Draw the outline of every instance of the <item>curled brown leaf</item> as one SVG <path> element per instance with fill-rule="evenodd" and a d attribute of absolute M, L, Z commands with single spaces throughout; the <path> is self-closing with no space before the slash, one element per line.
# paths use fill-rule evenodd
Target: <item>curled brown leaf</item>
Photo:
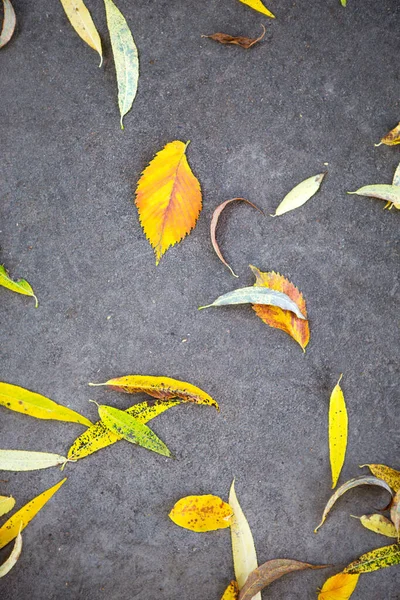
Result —
<path fill-rule="evenodd" d="M 265 26 L 261 25 L 263 29 L 262 34 L 257 38 L 250 38 L 242 36 L 233 36 L 221 32 L 210 35 L 202 35 L 201 37 L 205 38 L 209 38 L 219 42 L 222 44 L 228 44 L 237 45 L 243 48 L 248 49 L 263 39 L 265 35 L 266 31 Z"/>

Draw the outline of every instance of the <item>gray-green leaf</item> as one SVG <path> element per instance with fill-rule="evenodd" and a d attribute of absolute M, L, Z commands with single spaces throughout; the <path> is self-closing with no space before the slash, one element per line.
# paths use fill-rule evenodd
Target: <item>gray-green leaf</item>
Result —
<path fill-rule="evenodd" d="M 14 450 L 0 450 L 0 471 L 29 471 L 43 469 L 64 464 L 68 461 L 66 458 L 57 454 L 49 453 Z"/>
<path fill-rule="evenodd" d="M 322 173 L 309 178 L 303 181 L 293 188 L 285 197 L 276 209 L 275 214 L 270 216 L 279 216 L 287 212 L 295 209 L 301 206 L 307 202 L 318 190 L 326 173 Z"/>
<path fill-rule="evenodd" d="M 371 197 L 384 200 L 391 203 L 398 209 L 400 209 L 400 186 L 396 185 L 378 184 L 365 186 L 360 188 L 354 192 L 348 192 L 348 194 L 354 194 L 362 196 Z"/>

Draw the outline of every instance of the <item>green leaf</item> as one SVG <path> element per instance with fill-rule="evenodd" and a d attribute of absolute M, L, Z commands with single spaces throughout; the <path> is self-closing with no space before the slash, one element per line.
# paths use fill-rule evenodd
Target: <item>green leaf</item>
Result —
<path fill-rule="evenodd" d="M 29 283 L 25 279 L 21 279 L 14 281 L 11 279 L 3 265 L 0 265 L 0 285 L 10 290 L 20 294 L 30 296 L 35 299 L 35 307 L 38 308 L 38 301 L 36 296 L 34 293 L 32 288 Z"/>
<path fill-rule="evenodd" d="M 349 564 L 344 570 L 345 573 L 355 574 L 372 572 L 384 568 L 400 564 L 400 544 L 394 544 L 388 546 L 382 547 L 366 553 L 361 556 L 356 560 Z"/>
<path fill-rule="evenodd" d="M 339 0 L 341 1 L 341 5 L 344 7 L 346 7 L 347 3 L 347 0 Z"/>
<path fill-rule="evenodd" d="M 319 189 L 322 181 L 326 173 L 322 173 L 315 176 L 313 176 L 303 181 L 293 188 L 284 198 L 277 208 L 273 217 L 279 216 L 285 213 L 300 207 L 308 201 Z"/>

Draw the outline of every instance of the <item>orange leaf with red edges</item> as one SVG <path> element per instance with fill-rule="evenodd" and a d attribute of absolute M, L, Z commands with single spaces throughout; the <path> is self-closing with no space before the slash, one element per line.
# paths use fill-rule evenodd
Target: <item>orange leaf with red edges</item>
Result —
<path fill-rule="evenodd" d="M 308 320 L 303 320 L 297 317 L 293 312 L 282 309 L 276 306 L 258 305 L 253 305 L 253 309 L 262 320 L 271 327 L 281 329 L 290 335 L 301 346 L 304 351 L 309 341 L 310 335 Z M 306 305 L 302 293 L 287 279 L 278 273 L 272 272 L 262 272 L 254 266 L 250 266 L 256 278 L 255 286 L 263 287 L 267 287 L 273 290 L 285 293 L 299 308 L 302 314 L 307 317 Z"/>
<path fill-rule="evenodd" d="M 147 238 L 155 252 L 157 265 L 168 248 L 180 242 L 194 228 L 202 207 L 202 196 L 199 182 L 192 172 L 186 157 L 186 151 L 187 145 L 180 141 L 174 141 L 167 144 L 153 159 L 143 172 L 136 189 L 136 205 L 138 209 L 140 221 Z"/>

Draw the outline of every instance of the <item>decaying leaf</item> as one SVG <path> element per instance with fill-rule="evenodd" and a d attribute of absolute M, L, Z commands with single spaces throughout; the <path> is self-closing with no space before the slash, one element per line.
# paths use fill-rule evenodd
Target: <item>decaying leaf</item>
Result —
<path fill-rule="evenodd" d="M 251 573 L 240 591 L 239 600 L 250 600 L 255 597 L 255 595 L 276 580 L 287 574 L 297 571 L 308 569 L 316 569 L 325 568 L 327 565 L 314 565 L 294 560 L 282 559 L 275 559 L 266 562 Z"/>
<path fill-rule="evenodd" d="M 16 25 L 16 17 L 15 12 L 10 0 L 3 0 L 3 21 L 2 28 L 0 32 L 0 48 L 4 47 L 11 39 L 13 35 Z"/>
<path fill-rule="evenodd" d="M 96 384 L 90 383 L 91 386 L 107 386 L 114 390 L 129 393 L 134 393 L 143 392 L 153 397 L 161 400 L 175 398 L 180 398 L 185 402 L 191 402 L 213 406 L 219 410 L 217 402 L 210 396 L 198 387 L 186 382 L 167 377 L 157 376 L 128 375 L 122 377 L 111 379 L 104 383 Z"/>
<path fill-rule="evenodd" d="M 276 209 L 275 214 L 271 215 L 271 216 L 275 217 L 300 207 L 308 201 L 319 189 L 322 181 L 326 173 L 322 173 L 309 178 L 303 181 L 293 188 L 285 197 Z"/>
<path fill-rule="evenodd" d="M 178 526 L 197 532 L 203 532 L 212 531 L 229 527 L 231 523 L 233 513 L 232 508 L 219 497 L 212 495 L 203 495 L 199 496 L 188 496 L 179 500 L 174 506 L 169 515 L 170 519 Z"/>
<path fill-rule="evenodd" d="M 13 497 L 1 496 L 0 497 L 0 517 L 6 514 L 12 510 L 15 505 L 15 500 Z"/>
<path fill-rule="evenodd" d="M 245 304 L 247 303 L 272 306 L 276 306 L 284 310 L 291 311 L 300 319 L 307 319 L 303 315 L 295 302 L 291 300 L 288 294 L 267 288 L 259 287 L 248 287 L 241 288 L 225 294 L 219 297 L 211 304 L 199 307 L 199 310 L 211 307 L 232 305 Z"/>
<path fill-rule="evenodd" d="M 400 564 L 400 543 L 379 548 L 366 553 L 361 556 L 356 560 L 348 565 L 344 570 L 345 573 L 358 574 L 370 572 Z"/>
<path fill-rule="evenodd" d="M 398 491 L 395 495 L 394 499 L 393 500 L 390 512 L 390 516 L 394 526 L 397 535 L 396 536 L 399 540 L 400 536 L 400 491 Z"/>
<path fill-rule="evenodd" d="M 36 515 L 65 482 L 66 478 L 63 479 L 63 480 L 34 498 L 9 518 L 0 528 L 0 550 L 17 537 L 18 533 L 23 530 Z"/>
<path fill-rule="evenodd" d="M 234 272 L 230 266 L 225 260 L 221 252 L 218 244 L 216 238 L 216 230 L 220 216 L 225 207 L 229 204 L 236 201 L 241 201 L 246 203 L 258 210 L 263 214 L 265 213 L 254 204 L 247 200 L 243 198 L 233 198 L 222 203 L 215 209 L 212 218 L 210 228 L 210 232 L 212 244 L 215 251 L 217 255 L 223 264 L 229 269 L 233 276 L 238 277 Z"/>
<path fill-rule="evenodd" d="M 226 589 L 221 599 L 222 600 L 238 600 L 239 598 L 239 590 L 237 582 L 234 580 L 232 580 Z"/>
<path fill-rule="evenodd" d="M 400 121 L 397 126 L 387 133 L 381 140 L 378 144 L 375 144 L 377 147 L 383 144 L 390 146 L 400 144 Z"/>
<path fill-rule="evenodd" d="M 359 468 L 368 467 L 373 475 L 378 478 L 384 481 L 392 488 L 395 493 L 400 490 L 400 472 L 385 465 L 381 464 L 367 464 L 359 466 L 361 467 Z"/>
<path fill-rule="evenodd" d="M 338 573 L 327 580 L 324 584 L 318 596 L 318 600 L 348 600 L 351 596 L 357 585 L 359 577 L 359 574 Z"/>
<path fill-rule="evenodd" d="M 354 192 L 346 192 L 349 194 L 353 194 L 380 199 L 386 201 L 390 209 L 394 205 L 396 209 L 400 209 L 400 187 L 396 185 L 378 184 L 374 185 L 370 185 L 366 186 L 360 188 Z"/>
<path fill-rule="evenodd" d="M 88 419 L 76 412 L 53 401 L 46 397 L 21 387 L 3 382 L 0 382 L 0 405 L 14 411 L 28 415 L 40 419 L 46 419 L 71 422 L 78 423 L 90 427 L 92 424 Z"/>
<path fill-rule="evenodd" d="M 83 1 L 84 0 L 60 0 L 66 14 L 72 26 L 81 39 L 99 54 L 100 58 L 100 67 L 103 61 L 101 40 L 90 13 Z"/>
<path fill-rule="evenodd" d="M 235 490 L 235 482 L 233 481 L 230 489 L 229 500 L 229 504 L 233 511 L 233 516 L 231 522 L 231 537 L 233 558 L 234 570 L 237 583 L 240 591 L 242 589 L 249 575 L 258 567 L 257 556 L 253 538 L 250 527 L 237 498 Z M 255 600 L 261 600 L 261 593 L 256 593 Z"/>
<path fill-rule="evenodd" d="M 137 92 L 139 73 L 139 64 L 138 51 L 131 32 L 124 16 L 116 6 L 112 0 L 104 0 L 105 4 L 107 24 L 110 36 L 116 72 L 118 88 L 118 99 L 120 114 L 120 119 L 121 129 L 124 129 L 123 120 L 124 116 L 130 111 Z"/>
<path fill-rule="evenodd" d="M 314 530 L 315 534 L 325 521 L 328 514 L 338 499 L 346 492 L 356 487 L 363 485 L 373 485 L 381 487 L 387 490 L 392 497 L 392 491 L 388 484 L 384 481 L 376 477 L 370 476 L 360 476 L 360 477 L 352 479 L 348 481 L 338 488 L 334 494 L 330 498 L 324 510 L 321 522 Z"/>
<path fill-rule="evenodd" d="M 35 299 L 35 307 L 38 308 L 38 300 L 32 288 L 28 282 L 24 279 L 20 279 L 15 281 L 11 279 L 4 266 L 0 264 L 0 285 L 14 292 L 32 297 Z"/>
<path fill-rule="evenodd" d="M 199 181 L 192 172 L 186 157 L 186 150 L 189 142 L 174 141 L 167 144 L 153 159 L 143 172 L 136 189 L 136 205 L 138 209 L 140 222 L 146 236 L 155 252 L 157 265 L 168 248 L 178 243 L 191 232 L 196 223 L 202 208 L 202 195 Z"/>
<path fill-rule="evenodd" d="M 353 517 L 360 520 L 361 524 L 367 529 L 375 533 L 383 535 L 387 537 L 393 538 L 397 538 L 396 529 L 392 521 L 380 514 L 372 514 L 370 515 L 364 515 L 360 517 Z"/>
<path fill-rule="evenodd" d="M 170 457 L 171 453 L 167 447 L 149 427 L 128 413 L 110 406 L 102 405 L 97 405 L 100 418 L 104 425 L 112 432 L 120 436 L 124 439 L 130 442 L 141 446 L 164 456 Z"/>
<path fill-rule="evenodd" d="M 310 338 L 309 324 L 308 320 L 299 318 L 291 311 L 284 310 L 276 306 L 268 306 L 257 304 L 252 307 L 259 318 L 272 328 L 280 329 L 289 334 L 301 346 L 304 352 Z M 262 272 L 254 266 L 250 265 L 252 271 L 256 278 L 255 286 L 260 287 L 264 287 L 284 293 L 296 304 L 301 314 L 307 317 L 306 305 L 303 296 L 295 286 L 287 279 L 278 273 L 273 272 Z"/>
<path fill-rule="evenodd" d="M 262 24 L 263 32 L 258 38 L 251 38 L 240 36 L 232 36 L 221 32 L 210 35 L 202 35 L 201 37 L 205 38 L 209 38 L 222 44 L 229 44 L 238 45 L 243 48 L 248 49 L 253 46 L 264 38 L 267 29 Z M 233 200 L 245 200 L 240 198 L 236 198 Z"/>
<path fill-rule="evenodd" d="M 341 375 L 338 382 L 333 390 L 330 398 L 329 415 L 329 446 L 332 480 L 332 489 L 335 488 L 341 472 L 344 463 L 347 445 L 348 427 L 348 418 L 346 405 L 342 389 L 340 388 Z"/>
<path fill-rule="evenodd" d="M 10 555 L 6 561 L 0 566 L 0 578 L 1 578 L 8 574 L 15 565 L 19 558 L 22 550 L 22 537 L 20 532 L 18 532 L 15 541 L 13 549 Z"/>
<path fill-rule="evenodd" d="M 275 18 L 275 15 L 270 11 L 266 8 L 261 0 L 240 0 L 243 4 L 247 5 L 253 9 L 271 18 Z"/>
<path fill-rule="evenodd" d="M 400 163 L 399 163 L 395 171 L 393 178 L 392 185 L 395 186 L 400 186 Z"/>
<path fill-rule="evenodd" d="M 29 471 L 43 469 L 66 464 L 67 458 L 56 454 L 40 452 L 34 452 L 14 450 L 4 450 L 0 449 L 0 470 L 9 471 Z"/>

